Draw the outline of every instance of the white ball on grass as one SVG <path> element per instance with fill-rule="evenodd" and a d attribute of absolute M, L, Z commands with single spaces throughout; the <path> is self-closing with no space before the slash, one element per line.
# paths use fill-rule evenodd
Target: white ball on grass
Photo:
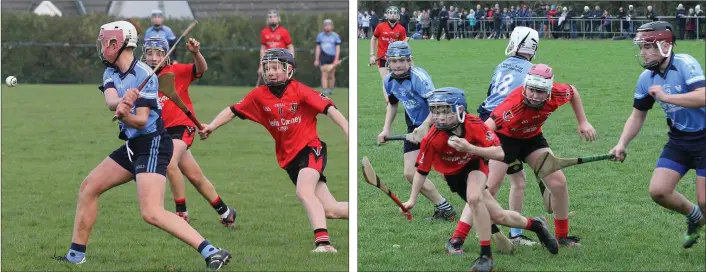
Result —
<path fill-rule="evenodd" d="M 6 78 L 5 82 L 7 86 L 11 87 L 15 87 L 17 84 L 17 78 L 13 76 L 10 76 Z"/>

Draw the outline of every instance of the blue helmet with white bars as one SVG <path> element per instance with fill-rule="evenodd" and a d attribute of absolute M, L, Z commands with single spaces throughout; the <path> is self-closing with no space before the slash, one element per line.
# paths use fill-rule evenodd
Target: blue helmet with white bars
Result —
<path fill-rule="evenodd" d="M 461 89 L 453 87 L 442 87 L 444 88 L 435 89 L 427 100 L 432 121 L 438 130 L 450 130 L 454 129 L 464 122 L 465 118 L 465 112 L 468 107 L 465 97 L 465 92 Z"/>
<path fill-rule="evenodd" d="M 396 41 L 389 44 L 387 49 L 386 56 L 387 60 L 386 67 L 390 73 L 391 77 L 396 78 L 403 78 L 409 75 L 409 72 L 411 68 L 411 64 L 412 56 L 411 48 L 407 42 L 403 41 Z M 406 64 L 395 65 L 395 67 L 390 66 L 392 61 L 402 60 L 406 60 Z"/>
<path fill-rule="evenodd" d="M 170 58 L 166 54 L 170 50 L 168 41 L 161 37 L 157 36 L 153 36 L 145 40 L 142 51 L 143 51 L 142 61 L 146 62 L 147 50 L 158 50 L 163 52 L 165 56 L 163 57 Z M 157 63 L 146 63 L 153 67 L 157 65 Z M 167 63 L 171 62 L 168 58 Z"/>

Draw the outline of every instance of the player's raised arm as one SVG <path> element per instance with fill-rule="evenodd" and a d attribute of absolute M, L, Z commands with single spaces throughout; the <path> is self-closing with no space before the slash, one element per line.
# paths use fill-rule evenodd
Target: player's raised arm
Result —
<path fill-rule="evenodd" d="M 190 38 L 187 43 L 186 46 L 187 46 L 187 50 L 192 53 L 195 67 L 197 76 L 198 75 L 202 75 L 204 73 L 208 70 L 208 66 L 206 61 L 204 57 L 200 52 L 200 42 L 192 38 Z"/>
<path fill-rule="evenodd" d="M 592 141 L 596 139 L 596 132 L 594 128 L 587 119 L 579 92 L 577 90 L 574 85 L 569 85 L 570 89 L 566 90 L 571 92 L 571 96 L 570 103 L 575 114 L 578 124 L 578 132 L 581 138 L 587 141 Z"/>

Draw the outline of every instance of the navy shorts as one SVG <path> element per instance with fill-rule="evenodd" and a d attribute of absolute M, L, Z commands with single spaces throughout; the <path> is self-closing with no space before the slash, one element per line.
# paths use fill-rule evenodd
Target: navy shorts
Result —
<path fill-rule="evenodd" d="M 523 170 L 523 163 L 519 160 L 517 159 L 512 162 L 508 164 L 508 169 L 505 174 L 511 175 L 519 172 Z M 491 112 L 479 109 L 478 111 L 479 113 L 479 118 L 481 118 L 481 120 L 486 121 L 490 116 Z"/>
<path fill-rule="evenodd" d="M 378 67 L 381 68 L 386 68 L 386 63 L 387 63 L 386 59 L 380 59 L 378 62 Z"/>
<path fill-rule="evenodd" d="M 173 144 L 169 135 L 166 133 L 156 133 L 139 136 L 129 140 L 123 145 L 111 153 L 109 156 L 112 159 L 125 169 L 136 175 L 142 173 L 155 173 L 166 176 L 166 170 L 172 157 L 173 151 Z"/>
<path fill-rule="evenodd" d="M 701 137 L 670 138 L 665 145 L 659 158 L 656 164 L 656 168 L 660 167 L 674 170 L 683 176 L 687 173 L 689 169 L 695 169 L 697 176 L 706 177 L 706 136 L 701 131 Z"/>
<path fill-rule="evenodd" d="M 329 55 L 323 52 L 322 51 L 319 58 L 320 62 L 320 65 L 326 65 L 331 64 L 334 62 L 335 58 L 335 56 Z"/>
<path fill-rule="evenodd" d="M 409 152 L 420 150 L 420 144 L 418 143 L 413 143 L 409 141 L 405 140 L 403 144 L 403 149 L 405 154 Z M 414 131 L 418 126 L 414 125 L 413 123 L 406 113 L 405 114 L 405 118 L 407 126 L 407 133 L 410 133 Z"/>

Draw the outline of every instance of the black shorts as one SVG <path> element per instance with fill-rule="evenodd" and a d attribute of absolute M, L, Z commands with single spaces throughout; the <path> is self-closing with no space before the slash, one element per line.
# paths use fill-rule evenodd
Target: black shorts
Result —
<path fill-rule="evenodd" d="M 335 58 L 335 56 L 329 55 L 325 53 L 322 51 L 319 58 L 320 62 L 320 66 L 331 64 L 334 62 Z"/>
<path fill-rule="evenodd" d="M 702 137 L 676 138 L 671 137 L 665 145 L 656 164 L 656 168 L 662 167 L 663 168 L 671 169 L 677 172 L 683 177 L 690 169 L 694 169 L 697 176 L 706 177 L 706 137 L 700 136 Z"/>
<path fill-rule="evenodd" d="M 507 165 L 509 165 L 509 166 L 506 172 L 507 175 L 511 175 L 522 171 L 523 169 L 523 163 L 518 160 L 516 160 Z M 484 121 L 486 121 L 490 116 L 491 112 L 480 109 L 478 110 L 479 114 L 479 118 Z"/>
<path fill-rule="evenodd" d="M 386 61 L 387 63 L 386 59 L 379 59 L 378 62 L 378 67 L 381 68 L 386 68 Z"/>
<path fill-rule="evenodd" d="M 166 176 L 166 170 L 172 157 L 173 151 L 173 144 L 171 139 L 167 133 L 152 133 L 154 134 L 143 135 L 129 140 L 123 145 L 111 153 L 109 156 L 112 159 L 125 169 L 136 175 L 140 173 L 155 173 Z"/>
<path fill-rule="evenodd" d="M 510 164 L 516 161 L 522 162 L 526 162 L 526 158 L 533 152 L 539 149 L 544 148 L 548 148 L 549 146 L 546 140 L 541 133 L 538 135 L 531 138 L 525 139 L 518 139 L 509 137 L 499 133 L 497 133 L 498 139 L 500 140 L 503 150 L 505 154 L 504 161 L 505 163 Z"/>
<path fill-rule="evenodd" d="M 409 141 L 405 140 L 403 144 L 403 150 L 405 154 L 409 152 L 420 150 L 420 143 L 413 143 Z M 405 112 L 405 118 L 407 126 L 407 133 L 411 133 L 419 126 L 415 126 L 411 120 Z"/>
<path fill-rule="evenodd" d="M 487 176 L 489 171 L 488 162 L 487 160 L 474 159 L 468 162 L 460 172 L 454 175 L 443 175 L 451 191 L 458 194 L 464 201 L 467 201 L 466 195 L 467 191 L 467 187 L 468 175 L 473 171 L 477 170 L 483 172 Z M 486 189 L 488 188 L 486 185 Z"/>
<path fill-rule="evenodd" d="M 327 149 L 326 144 L 322 141 L 317 141 L 319 142 L 310 144 L 299 152 L 293 160 L 285 167 L 290 179 L 296 187 L 297 183 L 298 175 L 301 169 L 308 168 L 312 168 L 320 173 L 319 181 L 323 182 L 327 182 L 326 178 L 323 173 L 327 162 Z"/>
<path fill-rule="evenodd" d="M 187 144 L 187 149 L 189 149 L 192 144 L 193 143 L 196 130 L 196 128 L 192 126 L 176 126 L 172 127 L 166 128 L 167 132 L 171 138 L 172 139 L 174 139 L 181 140 Z"/>

